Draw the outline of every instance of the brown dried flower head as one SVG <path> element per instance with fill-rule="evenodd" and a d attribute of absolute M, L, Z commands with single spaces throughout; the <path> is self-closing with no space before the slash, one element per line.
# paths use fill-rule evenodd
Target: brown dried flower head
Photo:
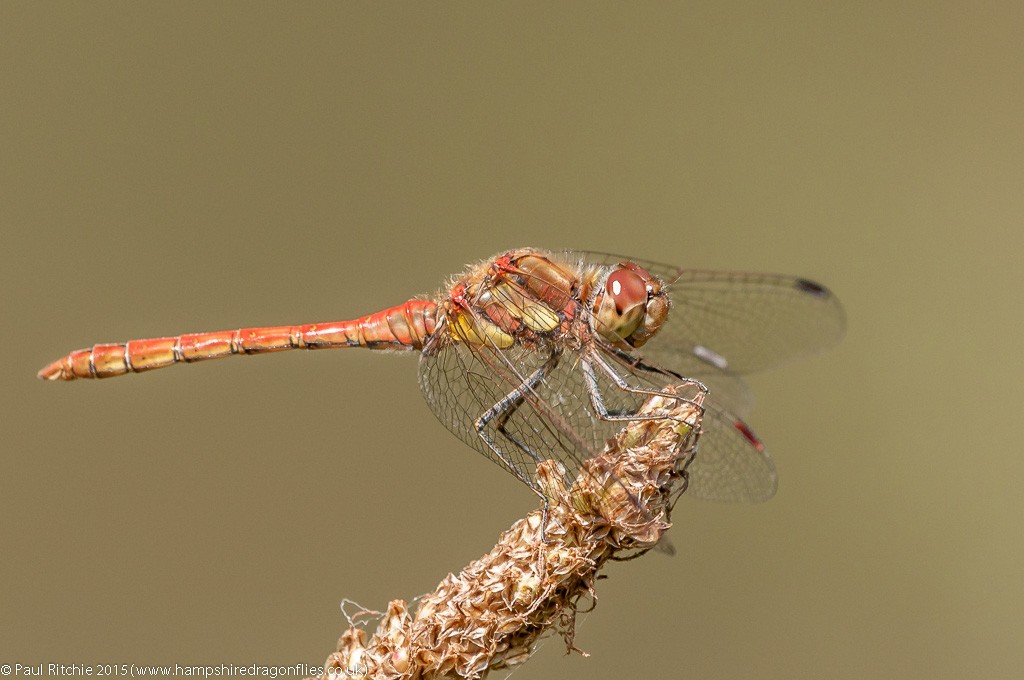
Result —
<path fill-rule="evenodd" d="M 529 658 L 539 637 L 558 632 L 572 651 L 575 618 L 580 600 L 594 598 L 593 586 L 598 571 L 608 560 L 654 548 L 668 527 L 673 493 L 685 484 L 686 468 L 696 449 L 705 390 L 697 383 L 685 382 L 667 389 L 678 397 L 656 396 L 648 400 L 639 414 L 643 419 L 629 421 L 602 453 L 586 461 L 568 488 L 561 463 L 546 460 L 538 465 L 536 479 L 548 498 L 547 509 L 531 513 L 502 534 L 492 551 L 467 566 L 457 575 L 448 574 L 434 592 L 422 598 L 413 615 L 403 600 L 392 601 L 371 637 L 352 622 L 327 660 L 323 671 L 338 678 L 373 679 L 482 678 L 490 671 L 517 665 Z"/>

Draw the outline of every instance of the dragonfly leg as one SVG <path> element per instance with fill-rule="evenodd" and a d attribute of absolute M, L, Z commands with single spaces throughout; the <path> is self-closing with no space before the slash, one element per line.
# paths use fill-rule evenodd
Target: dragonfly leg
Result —
<path fill-rule="evenodd" d="M 653 420 L 663 418 L 665 414 L 655 413 L 641 415 L 635 410 L 616 410 L 610 409 L 605 405 L 598 382 L 595 370 L 595 365 L 614 382 L 618 388 L 628 392 L 644 395 L 667 396 L 681 400 L 681 396 L 660 390 L 639 388 L 630 385 L 595 351 L 590 351 L 581 363 L 592 406 L 599 417 L 604 420 L 617 421 Z M 693 383 L 700 390 L 706 393 L 707 389 L 700 381 L 686 379 Z M 683 399 L 700 408 L 699 404 Z"/>
<path fill-rule="evenodd" d="M 513 435 L 506 427 L 509 419 L 522 405 L 525 400 L 525 394 L 530 391 L 545 378 L 546 378 L 557 365 L 561 355 L 556 351 L 552 351 L 551 355 L 544 365 L 533 374 L 524 384 L 528 389 L 521 391 L 518 397 L 514 399 L 512 404 L 498 416 L 495 425 L 498 432 L 511 441 L 521 450 L 538 463 L 542 461 L 541 457 Z"/>
<path fill-rule="evenodd" d="M 641 372 L 649 379 L 668 378 L 672 382 L 689 382 L 712 397 L 717 405 L 741 417 L 749 415 L 753 405 L 753 398 L 749 388 L 740 376 L 727 370 L 712 372 L 714 383 L 712 388 L 698 378 L 691 376 L 687 377 L 673 370 L 647 362 L 644 358 L 627 353 L 621 349 L 605 343 L 598 343 L 599 348 L 619 364 L 632 371 Z"/>
<path fill-rule="evenodd" d="M 558 351 L 553 350 L 545 363 L 518 386 L 481 415 L 474 423 L 478 435 L 514 475 L 543 497 L 532 479 L 527 479 L 514 463 L 487 432 L 485 427 L 493 421 L 498 432 L 537 463 L 542 462 L 543 458 L 514 436 L 506 428 L 507 421 L 523 403 L 526 398 L 545 377 L 557 366 L 560 356 Z"/>
<path fill-rule="evenodd" d="M 602 345 L 602 347 L 615 356 L 615 358 L 625 365 L 638 370 L 648 373 L 660 375 L 681 381 L 689 379 L 674 371 L 664 368 L 646 363 L 642 358 L 633 356 L 616 347 Z"/>
<path fill-rule="evenodd" d="M 543 500 L 541 524 L 541 540 L 547 544 L 546 529 L 550 505 L 550 499 L 537 485 L 533 479 L 526 476 L 486 432 L 487 425 L 493 421 L 498 432 L 537 463 L 543 462 L 543 458 L 505 428 L 508 420 L 524 402 L 528 394 L 534 391 L 535 387 L 556 367 L 561 355 L 557 350 L 552 349 L 551 353 L 546 362 L 518 386 L 481 415 L 474 423 L 478 435 L 514 475 L 523 482 Z"/>

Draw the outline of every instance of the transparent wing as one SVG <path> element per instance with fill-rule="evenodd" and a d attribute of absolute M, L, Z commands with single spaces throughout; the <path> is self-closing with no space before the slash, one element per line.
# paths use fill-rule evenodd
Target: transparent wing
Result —
<path fill-rule="evenodd" d="M 537 461 L 554 458 L 564 465 L 570 478 L 576 473 L 584 460 L 601 451 L 606 441 L 622 428 L 623 422 L 600 420 L 591 407 L 578 355 L 563 353 L 552 359 L 558 348 L 551 345 L 502 349 L 449 341 L 426 348 L 421 357 L 419 367 L 420 386 L 428 405 L 440 421 L 460 439 L 535 490 L 534 476 Z M 612 408 L 636 411 L 642 403 L 642 396 L 613 388 L 606 377 L 599 376 L 600 387 L 610 393 Z M 481 419 L 503 405 L 514 407 L 490 419 L 478 430 Z M 530 384 L 518 400 L 515 392 Z M 539 371 L 544 373 L 539 380 L 532 381 Z"/>
<path fill-rule="evenodd" d="M 841 304 L 827 287 L 804 278 L 783 275 L 695 270 L 644 261 L 617 255 L 581 252 L 566 253 L 566 257 L 601 266 L 629 260 L 649 270 L 667 284 L 672 306 L 666 325 L 638 352 L 653 362 L 689 377 L 705 379 L 714 387 L 716 379 L 723 385 L 722 392 L 729 392 L 737 376 L 770 368 L 822 351 L 838 342 L 845 331 L 845 316 Z"/>
<path fill-rule="evenodd" d="M 775 495 L 777 487 L 777 477 L 774 463 L 763 444 L 743 421 L 708 400 L 702 424 L 702 430 L 693 460 L 687 469 L 689 473 L 689 484 L 685 495 L 706 500 L 755 503 L 767 501 Z"/>
<path fill-rule="evenodd" d="M 424 352 L 420 361 L 420 385 L 428 405 L 442 423 L 460 439 L 535 490 L 534 475 L 538 459 L 556 459 L 566 467 L 568 478 L 575 476 L 584 460 L 598 452 L 624 425 L 623 421 L 602 420 L 593 411 L 577 355 L 562 355 L 499 428 L 497 418 L 490 421 L 483 431 L 499 451 L 495 451 L 477 431 L 477 420 L 544 367 L 550 355 L 545 347 L 502 349 L 449 342 Z M 777 483 L 774 466 L 764 447 L 745 424 L 719 405 L 712 404 L 706 409 L 696 453 L 688 468 L 689 476 L 688 496 L 719 501 L 760 502 L 773 497 Z M 598 371 L 598 387 L 608 410 L 623 412 L 637 411 L 647 395 L 620 389 L 612 380 Z M 624 370 L 622 377 L 634 387 L 659 389 L 665 386 L 646 373 Z"/>
<path fill-rule="evenodd" d="M 774 464 L 764 445 L 749 426 L 725 404 L 719 393 L 710 390 L 705 401 L 699 441 L 692 459 L 686 467 L 689 474 L 689 481 L 686 492 L 688 496 L 709 500 L 732 502 L 763 502 L 774 496 L 778 484 Z M 631 386 L 649 389 L 659 387 L 673 373 L 644 361 L 630 363 L 630 357 L 602 344 L 601 348 L 615 369 Z"/>
<path fill-rule="evenodd" d="M 498 337 L 477 331 L 473 342 L 461 338 L 456 328 L 486 328 L 489 320 L 482 316 L 462 316 L 444 319 L 420 356 L 420 384 L 427 403 L 441 422 L 463 441 L 534 489 L 536 463 L 551 458 L 564 464 L 570 478 L 585 460 L 603 449 L 605 442 L 620 430 L 624 421 L 601 419 L 594 410 L 584 367 L 588 340 L 576 336 L 571 323 L 558 333 L 529 335 L 535 339 L 498 347 Z M 759 501 L 772 497 L 776 484 L 774 468 L 763 446 L 737 416 L 749 406 L 749 390 L 731 367 L 718 365 L 694 353 L 695 339 L 680 349 L 680 338 L 692 326 L 703 343 L 728 336 L 729 329 L 744 329 L 742 322 L 729 326 L 730 314 L 716 309 L 705 314 L 715 301 L 742 300 L 758 287 L 748 282 L 734 285 L 729 294 L 706 297 L 704 305 L 677 302 L 667 328 L 648 344 L 657 350 L 656 340 L 666 349 L 654 365 L 638 364 L 622 350 L 597 344 L 608 360 L 611 373 L 593 372 L 604 407 L 613 414 L 635 413 L 649 394 L 641 390 L 659 391 L 682 376 L 706 380 L 712 386 L 697 451 L 688 469 L 690 493 L 703 499 Z M 510 279 L 499 278 L 479 289 L 473 303 L 490 308 L 493 319 L 519 318 L 530 327 L 550 327 L 548 315 L 561 307 L 551 308 Z M 605 265 L 629 258 L 570 253 L 564 259 L 581 276 L 591 265 Z M 641 263 L 685 290 L 677 269 Z M 576 290 L 558 290 L 567 300 Z M 542 287 L 548 300 L 552 299 L 550 287 Z M 775 360 L 785 353 L 775 349 Z M 571 307 L 586 315 L 590 310 Z M 756 317 L 748 325 L 757 327 Z"/>

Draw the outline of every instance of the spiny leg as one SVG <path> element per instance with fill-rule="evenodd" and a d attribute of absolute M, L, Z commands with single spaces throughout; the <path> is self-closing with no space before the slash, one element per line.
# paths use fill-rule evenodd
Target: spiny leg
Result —
<path fill-rule="evenodd" d="M 542 366 L 537 369 L 520 384 L 491 407 L 475 421 L 475 430 L 488 446 L 513 473 L 531 487 L 535 486 L 532 480 L 525 479 L 514 463 L 486 432 L 486 426 L 495 420 L 495 429 L 536 462 L 543 462 L 543 458 L 511 434 L 506 428 L 508 421 L 539 383 L 544 380 L 557 365 L 561 355 L 559 351 L 552 349 L 549 357 Z"/>
<path fill-rule="evenodd" d="M 638 388 L 627 383 L 598 353 L 600 349 L 592 349 L 583 353 L 581 360 L 581 366 L 593 409 L 600 419 L 611 421 L 626 421 L 657 420 L 669 418 L 679 420 L 665 412 L 642 414 L 636 409 L 609 409 L 604 401 L 594 368 L 595 364 L 610 378 L 617 388 L 632 394 L 662 396 L 691 404 L 702 414 L 704 409 L 700 404 L 675 393 L 664 390 Z M 606 348 L 628 367 L 656 374 L 673 377 L 681 381 L 690 383 L 702 392 L 707 393 L 707 388 L 699 381 L 681 377 L 673 372 L 658 368 L 613 348 Z M 688 486 L 689 478 L 686 468 L 692 460 L 692 455 L 683 468 L 681 476 L 684 480 L 684 488 Z M 689 427 L 694 427 L 695 423 L 682 419 L 683 424 Z"/>
<path fill-rule="evenodd" d="M 621 363 L 632 368 L 648 373 L 665 376 L 682 381 L 689 379 L 674 371 L 646 363 L 643 358 L 633 356 L 622 350 L 616 347 L 602 345 L 601 347 L 616 357 Z"/>
<path fill-rule="evenodd" d="M 623 421 L 660 420 L 673 417 L 664 412 L 642 414 L 636 409 L 613 410 L 608 408 L 603 399 L 594 368 L 595 363 L 609 375 L 618 388 L 633 394 L 650 395 L 661 395 L 675 399 L 680 399 L 679 395 L 662 390 L 644 389 L 632 387 L 619 376 L 597 355 L 595 350 L 583 352 L 580 358 L 580 364 L 593 409 L 596 415 L 604 421 Z M 653 519 L 634 494 L 625 488 L 627 495 L 647 519 Z"/>
<path fill-rule="evenodd" d="M 509 420 L 522 405 L 525 400 L 525 394 L 531 391 L 553 371 L 560 359 L 562 353 L 552 347 L 551 353 L 544 365 L 536 371 L 520 386 L 519 393 L 512 402 L 497 418 L 495 425 L 496 430 L 513 443 L 537 463 L 542 461 L 541 457 L 513 435 L 506 427 Z"/>
<path fill-rule="evenodd" d="M 592 406 L 599 417 L 604 420 L 617 421 L 655 420 L 666 417 L 661 413 L 639 414 L 636 409 L 624 410 L 614 410 L 607 407 L 602 396 L 594 368 L 595 364 L 612 380 L 619 389 L 635 394 L 643 395 L 664 396 L 693 403 L 699 408 L 699 405 L 678 395 L 661 390 L 640 388 L 631 386 L 599 355 L 598 350 L 588 351 L 581 363 Z M 661 369 L 657 369 L 639 361 L 629 363 L 635 367 L 653 372 L 662 373 Z M 684 379 L 694 384 L 699 390 L 706 392 L 707 388 L 697 380 Z"/>
<path fill-rule="evenodd" d="M 545 379 L 557 365 L 561 355 L 560 351 L 552 347 L 549 357 L 541 367 L 536 370 L 519 385 L 477 418 L 474 424 L 478 435 L 514 475 L 522 481 L 542 499 L 544 503 L 542 514 L 542 541 L 544 537 L 550 500 L 536 484 L 534 480 L 526 477 L 486 431 L 487 425 L 496 420 L 495 426 L 498 432 L 514 444 L 537 463 L 543 462 L 543 458 L 514 436 L 506 428 L 509 419 L 523 404 L 528 394 L 534 391 L 537 385 Z"/>
<path fill-rule="evenodd" d="M 622 364 L 634 369 L 655 375 L 666 376 L 693 384 L 706 393 L 707 387 L 703 383 L 695 379 L 685 377 L 674 371 L 646 363 L 641 357 L 635 357 L 618 348 L 601 345 Z M 674 473 L 681 481 L 675 483 L 669 506 L 670 511 L 689 486 L 690 480 L 689 466 L 695 460 L 692 451 L 686 458 L 683 464 L 676 469 Z M 587 385 L 592 386 L 595 391 L 599 392 L 596 388 L 596 379 Z M 610 372 L 612 367 L 605 365 L 606 372 Z M 615 380 L 617 373 L 611 376 Z M 616 381 L 617 386 L 622 384 Z"/>

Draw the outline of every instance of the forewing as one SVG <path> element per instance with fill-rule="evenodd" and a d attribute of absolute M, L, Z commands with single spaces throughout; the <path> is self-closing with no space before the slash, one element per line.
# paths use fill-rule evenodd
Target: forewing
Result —
<path fill-rule="evenodd" d="M 737 376 L 777 366 L 792 360 L 819 352 L 837 343 L 845 331 L 845 314 L 835 295 L 823 285 L 803 278 L 784 275 L 696 270 L 649 262 L 616 255 L 593 253 L 566 254 L 587 263 L 605 266 L 629 260 L 647 269 L 667 285 L 672 305 L 667 321 L 659 332 L 637 352 L 655 363 L 690 377 L 705 378 L 713 386 L 716 378 L 725 383 Z"/>

